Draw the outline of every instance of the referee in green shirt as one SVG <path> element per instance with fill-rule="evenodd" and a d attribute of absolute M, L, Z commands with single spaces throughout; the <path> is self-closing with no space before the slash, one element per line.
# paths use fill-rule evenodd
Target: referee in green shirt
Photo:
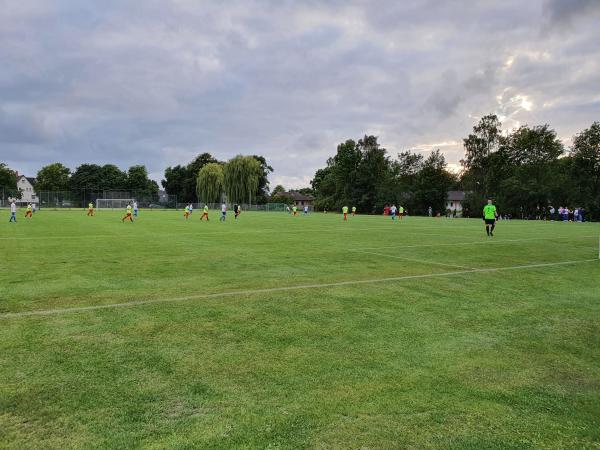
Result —
<path fill-rule="evenodd" d="M 493 232 L 495 228 L 495 222 L 497 217 L 497 213 L 496 206 L 492 204 L 492 200 L 488 198 L 487 204 L 483 209 L 483 218 L 485 223 L 487 235 L 489 236 L 493 236 Z"/>

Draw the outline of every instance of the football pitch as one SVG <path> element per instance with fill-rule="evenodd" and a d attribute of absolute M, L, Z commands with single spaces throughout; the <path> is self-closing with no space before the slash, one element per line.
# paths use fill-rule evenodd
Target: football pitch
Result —
<path fill-rule="evenodd" d="M 598 258 L 599 223 L 500 221 L 493 237 L 486 237 L 482 220 L 409 217 L 399 223 L 380 216 L 356 216 L 344 222 L 338 213 L 293 217 L 284 213 L 243 212 L 239 219 L 221 223 L 213 210 L 210 222 L 201 222 L 198 210 L 186 222 L 181 211 L 142 211 L 135 223 L 121 223 L 122 211 L 99 210 L 93 218 L 80 211 L 39 211 L 28 221 L 19 212 L 18 223 L 10 224 L 6 210 L 0 213 L 0 448 L 305 448 L 328 449 L 446 448 L 600 448 L 600 262 Z"/>

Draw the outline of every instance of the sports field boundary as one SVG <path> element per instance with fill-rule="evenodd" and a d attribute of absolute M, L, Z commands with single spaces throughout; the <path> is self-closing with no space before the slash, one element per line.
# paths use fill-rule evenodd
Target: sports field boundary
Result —
<path fill-rule="evenodd" d="M 221 293 L 202 294 L 179 297 L 150 299 L 127 302 L 97 305 L 17 312 L 0 314 L 0 320 L 38 316 L 47 316 L 68 314 L 108 309 L 132 307 L 147 305 L 229 297 L 236 296 L 247 296 L 311 289 L 318 289 L 334 287 L 368 284 L 443 277 L 448 277 L 468 274 L 489 273 L 513 270 L 523 270 L 594 262 L 598 262 L 598 258 L 590 259 L 531 264 L 492 268 L 487 268 L 425 274 L 380 278 L 322 283 L 306 284 L 290 286 L 219 292 Z"/>

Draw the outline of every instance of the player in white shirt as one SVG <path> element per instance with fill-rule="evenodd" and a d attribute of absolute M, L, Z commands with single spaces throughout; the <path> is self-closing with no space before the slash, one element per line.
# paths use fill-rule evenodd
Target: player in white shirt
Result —
<path fill-rule="evenodd" d="M 133 204 L 133 213 L 134 217 L 137 217 L 138 215 L 138 206 L 137 201 L 134 201 Z"/>
<path fill-rule="evenodd" d="M 16 208 L 16 204 L 14 200 L 12 200 L 11 203 L 10 208 L 11 212 L 11 216 L 9 220 L 9 223 L 14 221 L 15 223 L 16 221 L 16 213 L 17 209 Z"/>
<path fill-rule="evenodd" d="M 220 221 L 225 221 L 226 219 L 227 206 L 224 202 L 221 206 L 221 210 L 222 214 L 220 218 Z"/>
<path fill-rule="evenodd" d="M 394 219 L 395 221 L 396 213 L 397 209 L 395 205 L 392 205 L 390 209 L 390 215 L 393 221 Z"/>

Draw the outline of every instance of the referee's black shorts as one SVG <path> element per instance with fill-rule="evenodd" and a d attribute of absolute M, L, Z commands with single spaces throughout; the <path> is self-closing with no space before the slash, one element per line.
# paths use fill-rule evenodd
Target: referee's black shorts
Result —
<path fill-rule="evenodd" d="M 494 225 L 495 223 L 495 219 L 484 219 L 485 224 L 488 225 Z"/>

